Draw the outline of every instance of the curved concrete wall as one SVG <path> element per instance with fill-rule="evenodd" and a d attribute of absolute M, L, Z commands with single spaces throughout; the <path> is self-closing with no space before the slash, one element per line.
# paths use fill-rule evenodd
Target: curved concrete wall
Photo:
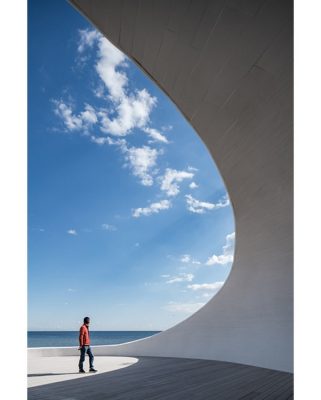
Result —
<path fill-rule="evenodd" d="M 95 349 L 96 354 L 171 356 L 222 360 L 287 371 L 293 371 L 293 251 L 292 115 L 292 2 L 285 0 L 264 1 L 260 0 L 157 0 L 113 0 L 71 0 L 72 4 L 82 13 L 112 42 L 140 66 L 168 95 L 191 124 L 209 149 L 223 177 L 234 208 L 236 229 L 236 248 L 234 264 L 230 276 L 221 291 L 201 309 L 189 318 L 168 330 L 149 338 L 115 346 L 101 346 Z"/>

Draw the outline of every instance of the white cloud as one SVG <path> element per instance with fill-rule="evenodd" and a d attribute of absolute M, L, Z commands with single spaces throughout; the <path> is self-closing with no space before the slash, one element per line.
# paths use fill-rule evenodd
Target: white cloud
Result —
<path fill-rule="evenodd" d="M 214 255 L 209 258 L 206 263 L 206 265 L 213 265 L 217 264 L 224 265 L 232 262 L 233 260 L 233 256 L 231 255 L 227 255 L 221 254 L 223 255 Z"/>
<path fill-rule="evenodd" d="M 188 254 L 184 254 L 186 255 L 182 255 L 180 259 L 181 262 L 185 263 L 189 263 L 191 260 L 191 256 Z"/>
<path fill-rule="evenodd" d="M 235 237 L 235 232 L 232 233 L 227 235 L 226 238 L 226 243 L 223 247 L 223 253 L 219 255 L 215 255 L 215 254 L 208 258 L 206 265 L 210 266 L 213 265 L 217 264 L 224 265 L 233 262 L 234 253 Z"/>
<path fill-rule="evenodd" d="M 127 96 L 120 97 L 120 100 L 115 108 L 117 115 L 114 117 L 110 117 L 107 111 L 100 111 L 98 114 L 101 120 L 101 127 L 102 132 L 118 136 L 125 136 L 135 128 L 145 129 L 146 124 L 149 122 L 149 116 L 153 108 L 156 104 L 156 98 L 151 96 L 145 88 Z"/>
<path fill-rule="evenodd" d="M 138 90 L 128 94 L 128 77 L 125 71 L 120 69 L 127 66 L 125 55 L 112 44 L 107 39 L 100 35 L 98 41 L 98 60 L 96 64 L 96 70 L 108 91 L 110 100 L 114 103 L 113 116 L 111 117 L 109 111 L 100 111 L 99 115 L 101 122 L 100 127 L 102 132 L 118 136 L 126 136 L 133 128 L 144 128 L 149 121 L 149 116 L 157 101 L 156 97 L 151 96 L 146 89 Z M 99 96 L 102 97 L 103 93 L 100 87 Z"/>
<path fill-rule="evenodd" d="M 124 145 L 122 149 L 125 154 L 125 158 L 129 164 L 129 165 L 132 170 L 133 174 L 139 178 L 142 185 L 147 186 L 151 186 L 153 183 L 152 170 L 156 165 L 156 161 L 159 154 L 157 150 L 152 148 L 148 146 L 138 147 L 124 147 Z"/>
<path fill-rule="evenodd" d="M 221 288 L 224 284 L 224 282 L 223 281 L 220 281 L 212 283 L 194 284 L 191 284 L 187 286 L 188 289 L 192 289 L 193 291 L 206 290 L 217 290 Z"/>
<path fill-rule="evenodd" d="M 190 282 L 194 279 L 194 275 L 190 273 L 181 273 L 177 276 L 171 277 L 170 279 L 165 282 L 169 284 L 180 282 L 184 282 L 185 281 Z"/>
<path fill-rule="evenodd" d="M 178 182 L 182 182 L 185 179 L 189 179 L 193 178 L 194 174 L 195 173 L 184 171 L 180 171 L 173 169 L 167 168 L 164 176 L 160 178 L 161 182 L 161 190 L 165 191 L 166 192 L 168 196 L 175 196 L 180 192 Z"/>
<path fill-rule="evenodd" d="M 194 182 L 190 183 L 189 187 L 192 189 L 198 188 L 198 185 L 193 181 Z"/>
<path fill-rule="evenodd" d="M 141 184 L 145 186 L 152 186 L 154 181 L 153 176 L 156 172 L 155 169 L 157 165 L 157 160 L 158 156 L 163 153 L 159 150 L 155 149 L 148 146 L 136 147 L 129 147 L 125 139 L 114 139 L 110 137 L 103 137 L 91 136 L 91 141 L 99 145 L 105 145 L 105 144 L 118 146 L 124 155 L 125 161 L 125 166 L 129 167 L 132 171 L 133 175 L 139 178 Z"/>
<path fill-rule="evenodd" d="M 191 314 L 195 312 L 205 305 L 205 303 L 183 303 L 169 302 L 166 306 L 162 307 L 166 310 L 171 312 L 175 312 L 187 314 Z"/>
<path fill-rule="evenodd" d="M 168 278 L 171 276 L 167 274 L 165 274 L 160 276 L 163 278 Z"/>
<path fill-rule="evenodd" d="M 108 137 L 103 137 L 91 136 L 91 141 L 99 145 L 110 144 L 109 142 L 110 138 Z"/>
<path fill-rule="evenodd" d="M 181 256 L 180 260 L 183 264 L 184 263 L 199 264 L 197 265 L 201 264 L 200 261 L 196 260 L 191 257 L 191 255 L 187 254 L 185 254 Z"/>
<path fill-rule="evenodd" d="M 199 170 L 197 168 L 190 166 L 188 166 L 187 170 L 188 168 L 188 172 L 189 171 L 197 172 Z"/>
<path fill-rule="evenodd" d="M 67 233 L 71 235 L 75 235 L 73 236 L 77 235 L 77 234 L 76 230 L 72 229 L 68 229 L 70 230 L 67 230 Z"/>
<path fill-rule="evenodd" d="M 167 138 L 161 133 L 157 130 L 153 128 L 145 127 L 144 129 L 143 127 L 143 131 L 149 135 L 153 140 L 157 142 L 157 141 L 168 144 L 169 143 Z"/>
<path fill-rule="evenodd" d="M 117 230 L 116 226 L 108 224 L 102 224 L 102 229 L 104 230 L 111 231 L 115 231 Z"/>
<path fill-rule="evenodd" d="M 62 120 L 68 131 L 81 131 L 87 135 L 93 126 L 97 126 L 102 134 L 124 137 L 132 132 L 136 128 L 140 129 L 148 135 L 153 142 L 169 143 L 166 137 L 162 132 L 149 125 L 151 112 L 157 103 L 157 99 L 144 88 L 140 90 L 132 90 L 129 85 L 129 81 L 126 71 L 128 65 L 126 56 L 96 30 L 79 30 L 78 53 L 84 58 L 86 49 L 95 47 L 94 56 L 96 60 L 95 69 L 100 79 L 97 89 L 95 93 L 99 98 L 109 100 L 107 106 L 96 109 L 89 104 L 85 104 L 84 109 L 78 113 L 74 112 L 72 105 L 60 100 L 54 100 L 55 112 Z M 126 164 L 139 179 L 144 186 L 151 186 L 154 181 L 153 176 L 157 174 L 157 158 L 162 152 L 149 146 L 135 147 L 129 147 L 124 139 L 100 136 L 91 134 L 90 140 L 97 145 L 118 145 L 125 159 Z"/>
<path fill-rule="evenodd" d="M 224 254 L 232 254 L 234 253 L 235 241 L 235 232 L 231 232 L 233 233 L 227 235 L 226 238 L 226 243 L 223 247 Z"/>
<path fill-rule="evenodd" d="M 63 121 L 67 129 L 71 131 L 74 130 L 78 130 L 82 128 L 82 119 L 78 116 L 74 115 L 71 106 L 66 105 L 63 101 L 54 101 L 55 106 L 56 106 L 54 110 L 55 114 L 59 116 Z"/>
<path fill-rule="evenodd" d="M 70 288 L 68 288 L 67 291 L 70 292 L 74 292 L 77 290 Z"/>
<path fill-rule="evenodd" d="M 85 50 L 86 47 L 92 47 L 97 39 L 101 36 L 99 32 L 95 30 L 88 31 L 90 30 L 86 29 L 83 29 L 85 30 L 79 30 L 79 34 L 80 38 L 78 46 L 78 52 L 81 53 Z"/>
<path fill-rule="evenodd" d="M 114 139 L 110 137 L 105 137 L 91 135 L 91 141 L 99 145 L 103 145 L 107 144 L 113 146 L 119 146 L 122 151 L 125 152 L 127 151 L 127 143 L 125 139 Z"/>
<path fill-rule="evenodd" d="M 188 210 L 194 213 L 202 214 L 206 212 L 206 211 L 219 209 L 228 206 L 230 203 L 229 198 L 226 196 L 217 203 L 212 203 L 208 202 L 200 201 L 194 198 L 190 195 L 185 195 Z"/>
<path fill-rule="evenodd" d="M 55 106 L 54 110 L 55 114 L 61 118 L 65 126 L 68 131 L 77 131 L 81 130 L 85 133 L 87 133 L 89 128 L 93 125 L 98 122 L 97 116 L 93 107 L 87 104 L 85 105 L 85 109 L 81 113 L 77 115 L 73 113 L 72 105 L 67 105 L 64 101 L 60 100 L 61 101 L 54 100 L 53 102 Z"/>
<path fill-rule="evenodd" d="M 125 97 L 126 97 L 125 90 L 128 80 L 126 73 L 118 70 L 120 66 L 126 67 L 126 56 L 105 38 L 101 34 L 97 37 L 98 41 L 98 60 L 96 64 L 96 70 L 99 76 L 104 83 L 109 92 L 112 101 L 120 100 Z"/>
<path fill-rule="evenodd" d="M 154 213 L 158 213 L 162 210 L 165 210 L 170 208 L 171 206 L 171 202 L 167 200 L 161 200 L 160 202 L 152 203 L 149 207 L 141 208 L 134 209 L 132 212 L 132 216 L 136 218 L 143 216 L 149 216 Z"/>
<path fill-rule="evenodd" d="M 104 133 L 119 136 L 124 136 L 128 134 L 135 128 L 146 129 L 148 134 L 156 140 L 166 142 L 167 138 L 155 129 L 147 127 L 150 114 L 158 100 L 145 89 L 132 91 L 128 90 L 128 78 L 125 69 L 128 65 L 126 56 L 111 43 L 99 33 L 95 30 L 79 30 L 79 37 L 78 52 L 82 54 L 82 58 L 85 59 L 83 53 L 86 48 L 92 48 L 96 42 L 98 48 L 96 55 L 97 59 L 95 67 L 97 73 L 103 85 L 100 83 L 95 93 L 99 98 L 108 98 L 111 102 L 107 108 L 97 111 L 91 106 L 87 104 L 84 111 L 77 115 L 74 114 L 72 108 L 63 102 L 57 102 L 55 111 L 63 120 L 68 130 L 76 130 L 87 129 L 99 121 L 99 129 Z M 107 90 L 108 96 L 104 96 L 104 88 Z M 94 143 L 100 144 L 101 140 Z"/>
<path fill-rule="evenodd" d="M 96 113 L 93 107 L 88 104 L 85 105 L 85 110 L 79 114 L 84 124 L 91 125 L 97 123 L 98 120 L 97 117 Z"/>

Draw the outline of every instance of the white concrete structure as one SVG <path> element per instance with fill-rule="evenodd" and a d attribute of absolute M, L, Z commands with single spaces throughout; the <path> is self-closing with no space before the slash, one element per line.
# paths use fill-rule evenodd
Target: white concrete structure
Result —
<path fill-rule="evenodd" d="M 236 249 L 234 263 L 230 276 L 221 291 L 201 309 L 189 318 L 168 330 L 149 338 L 113 346 L 101 346 L 94 349 L 94 354 L 136 356 L 145 355 L 209 359 L 235 362 L 285 371 L 293 371 L 293 266 L 292 253 L 293 237 L 292 121 L 292 2 L 287 0 L 226 0 L 71 0 L 72 4 L 83 14 L 112 42 L 143 69 L 170 98 L 191 124 L 209 149 L 224 179 L 234 209 L 236 229 Z"/>

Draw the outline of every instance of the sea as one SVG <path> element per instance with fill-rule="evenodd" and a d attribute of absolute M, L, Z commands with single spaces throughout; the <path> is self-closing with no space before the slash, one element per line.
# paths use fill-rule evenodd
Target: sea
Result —
<path fill-rule="evenodd" d="M 78 339 L 79 331 L 28 331 L 28 347 L 63 347 L 78 346 Z M 152 336 L 160 332 L 161 331 L 90 331 L 90 335 L 91 345 L 107 345 L 124 343 Z"/>

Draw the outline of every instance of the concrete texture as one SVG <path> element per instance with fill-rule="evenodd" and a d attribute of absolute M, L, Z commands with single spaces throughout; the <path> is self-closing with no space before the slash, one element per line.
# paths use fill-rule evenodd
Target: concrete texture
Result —
<path fill-rule="evenodd" d="M 109 0 L 71 0 L 72 4 L 85 16 L 112 42 L 137 64 L 165 92 L 195 129 L 211 153 L 223 177 L 233 206 L 236 228 L 236 247 L 234 263 L 230 276 L 221 291 L 201 309 L 189 318 L 168 330 L 149 338 L 122 345 L 101 347 L 101 354 L 185 357 L 228 361 L 287 371 L 293 371 L 293 217 L 292 144 L 293 52 L 292 1 L 284 0 Z"/>
<path fill-rule="evenodd" d="M 88 373 L 89 367 L 88 356 L 84 364 L 84 368 L 87 373 L 85 374 L 78 374 L 78 368 L 79 356 L 69 356 L 57 357 L 53 356 L 47 357 L 34 357 L 29 354 L 28 361 L 28 387 L 33 387 L 72 379 L 85 378 L 92 376 L 92 373 Z M 139 359 L 130 357 L 95 357 L 95 368 L 99 371 L 94 374 L 99 374 L 108 372 L 127 367 L 136 363 Z"/>

